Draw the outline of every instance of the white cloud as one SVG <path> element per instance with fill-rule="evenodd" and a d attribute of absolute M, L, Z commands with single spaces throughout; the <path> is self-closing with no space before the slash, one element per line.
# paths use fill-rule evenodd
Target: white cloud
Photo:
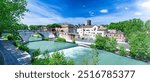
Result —
<path fill-rule="evenodd" d="M 143 14 L 140 12 L 135 12 L 135 15 L 139 15 L 139 16 Z"/>
<path fill-rule="evenodd" d="M 74 24 L 80 24 L 84 23 L 85 20 L 90 19 L 91 19 L 94 24 L 107 24 L 111 22 L 116 22 L 130 19 L 135 18 L 140 18 L 144 20 L 150 19 L 150 6 L 146 4 L 149 3 L 150 3 L 150 0 L 137 0 L 137 2 L 135 3 L 124 5 L 126 4 L 120 5 L 118 7 L 119 11 L 121 12 L 112 13 L 114 14 L 109 14 L 101 16 L 94 16 L 94 12 L 93 11 L 89 11 L 89 14 L 93 17 L 86 18 L 82 17 L 70 18 L 64 18 L 64 17 L 60 15 L 61 14 L 54 9 L 61 9 L 61 8 L 51 5 L 50 8 L 47 8 L 47 6 L 45 6 L 45 4 L 38 2 L 36 1 L 38 0 L 29 0 L 29 3 L 27 8 L 29 8 L 31 12 L 27 12 L 25 17 L 24 18 L 23 20 L 22 18 L 22 22 L 29 25 L 34 24 L 45 24 L 58 23 L 62 23 L 66 22 Z M 106 13 L 110 12 L 106 9 L 103 9 L 99 11 L 102 13 Z M 130 8 L 130 5 L 134 6 L 136 9 L 136 10 L 129 9 Z M 124 9 L 122 8 L 127 9 L 128 9 L 130 10 L 124 11 L 125 10 L 120 10 L 119 8 Z M 116 7 L 117 9 L 117 6 Z"/>
<path fill-rule="evenodd" d="M 93 11 L 89 11 L 90 16 L 94 16 L 95 13 Z"/>
<path fill-rule="evenodd" d="M 147 20 L 150 19 L 150 0 L 138 0 L 135 4 L 137 8 L 137 12 L 135 12 L 136 14 L 134 15 L 140 15 L 142 19 L 143 17 L 143 20 Z"/>
<path fill-rule="evenodd" d="M 99 11 L 102 13 L 108 13 L 108 10 L 107 9 L 103 9 Z"/>
<path fill-rule="evenodd" d="M 139 2 L 139 4 L 141 7 L 150 9 L 150 0 L 145 0 L 145 1 L 140 4 Z"/>
<path fill-rule="evenodd" d="M 128 10 L 130 8 L 126 7 L 125 6 L 125 10 Z"/>

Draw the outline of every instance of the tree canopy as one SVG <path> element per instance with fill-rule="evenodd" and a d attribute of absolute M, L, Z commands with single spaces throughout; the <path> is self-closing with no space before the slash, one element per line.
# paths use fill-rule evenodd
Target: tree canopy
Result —
<path fill-rule="evenodd" d="M 52 28 L 61 27 L 61 25 L 59 24 L 48 24 L 47 26 L 48 28 Z"/>
<path fill-rule="evenodd" d="M 150 20 L 147 20 L 145 24 L 145 28 L 149 33 L 150 31 Z"/>
<path fill-rule="evenodd" d="M 108 26 L 109 29 L 113 29 L 120 30 L 125 33 L 126 36 L 128 40 L 128 42 L 130 46 L 130 55 L 133 57 L 140 59 L 149 59 L 150 57 L 150 38 L 149 34 L 146 33 L 149 32 L 150 32 L 150 20 L 146 21 L 145 23 L 140 19 L 131 19 L 133 20 L 129 20 L 121 22 L 116 23 L 112 23 L 109 25 Z M 123 47 L 122 50 L 123 51 L 124 51 Z"/>
<path fill-rule="evenodd" d="M 112 23 L 109 25 L 108 26 L 109 29 L 114 29 L 119 30 L 123 32 L 124 32 L 127 37 L 127 39 L 130 34 L 131 33 L 136 31 L 140 31 L 144 30 L 144 22 L 140 19 L 132 19 L 130 20 L 124 21 L 116 23 Z"/>
<path fill-rule="evenodd" d="M 24 16 L 24 12 L 28 11 L 27 10 L 26 7 L 27 3 L 26 0 L 1 0 L 0 3 L 0 37 L 1 35 L 4 30 L 8 30 L 13 29 L 16 24 L 20 22 L 20 19 Z"/>

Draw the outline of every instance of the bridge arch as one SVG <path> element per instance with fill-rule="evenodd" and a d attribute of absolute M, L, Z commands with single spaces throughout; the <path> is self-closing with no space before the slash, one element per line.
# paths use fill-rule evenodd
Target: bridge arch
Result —
<path fill-rule="evenodd" d="M 38 40 L 44 40 L 42 39 L 46 38 L 42 33 L 38 32 L 34 32 L 30 35 L 29 40 L 29 42 L 31 38 L 36 37 L 36 40 L 34 38 L 35 41 Z M 40 35 L 40 36 L 39 37 L 39 35 Z"/>
<path fill-rule="evenodd" d="M 24 41 L 29 41 L 30 37 L 32 37 L 32 35 L 37 34 L 39 34 L 40 35 L 42 39 L 47 38 L 55 38 L 55 37 L 53 33 L 48 31 L 44 31 L 32 30 L 19 30 L 19 32 L 18 30 L 19 34 L 23 40 Z"/>

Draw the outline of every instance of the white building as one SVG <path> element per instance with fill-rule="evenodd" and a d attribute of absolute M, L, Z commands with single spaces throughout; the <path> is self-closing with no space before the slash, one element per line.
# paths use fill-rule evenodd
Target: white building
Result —
<path fill-rule="evenodd" d="M 84 25 L 86 26 L 82 26 L 78 29 L 77 30 L 77 31 L 80 36 L 80 38 L 94 39 L 95 39 L 96 35 L 98 35 L 98 34 L 104 37 L 106 32 L 106 28 L 103 27 L 103 26 L 89 25 Z"/>
<path fill-rule="evenodd" d="M 85 22 L 85 25 L 80 26 L 77 30 L 78 35 L 79 33 L 79 38 L 94 39 L 96 39 L 96 35 L 101 35 L 103 37 L 115 38 L 117 41 L 118 42 L 125 42 L 126 40 L 125 36 L 124 36 L 123 32 L 115 30 L 110 30 L 106 28 L 102 27 L 104 26 L 91 25 L 91 21 L 88 20 L 86 24 Z"/>

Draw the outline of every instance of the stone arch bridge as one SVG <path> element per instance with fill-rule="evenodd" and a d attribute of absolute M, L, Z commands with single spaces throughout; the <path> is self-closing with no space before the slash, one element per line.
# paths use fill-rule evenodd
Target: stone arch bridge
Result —
<path fill-rule="evenodd" d="M 44 38 L 55 38 L 54 34 L 51 32 L 47 31 L 33 30 L 18 30 L 19 34 L 23 41 L 29 41 L 29 39 L 32 35 L 37 33 L 41 35 L 43 39 Z"/>

